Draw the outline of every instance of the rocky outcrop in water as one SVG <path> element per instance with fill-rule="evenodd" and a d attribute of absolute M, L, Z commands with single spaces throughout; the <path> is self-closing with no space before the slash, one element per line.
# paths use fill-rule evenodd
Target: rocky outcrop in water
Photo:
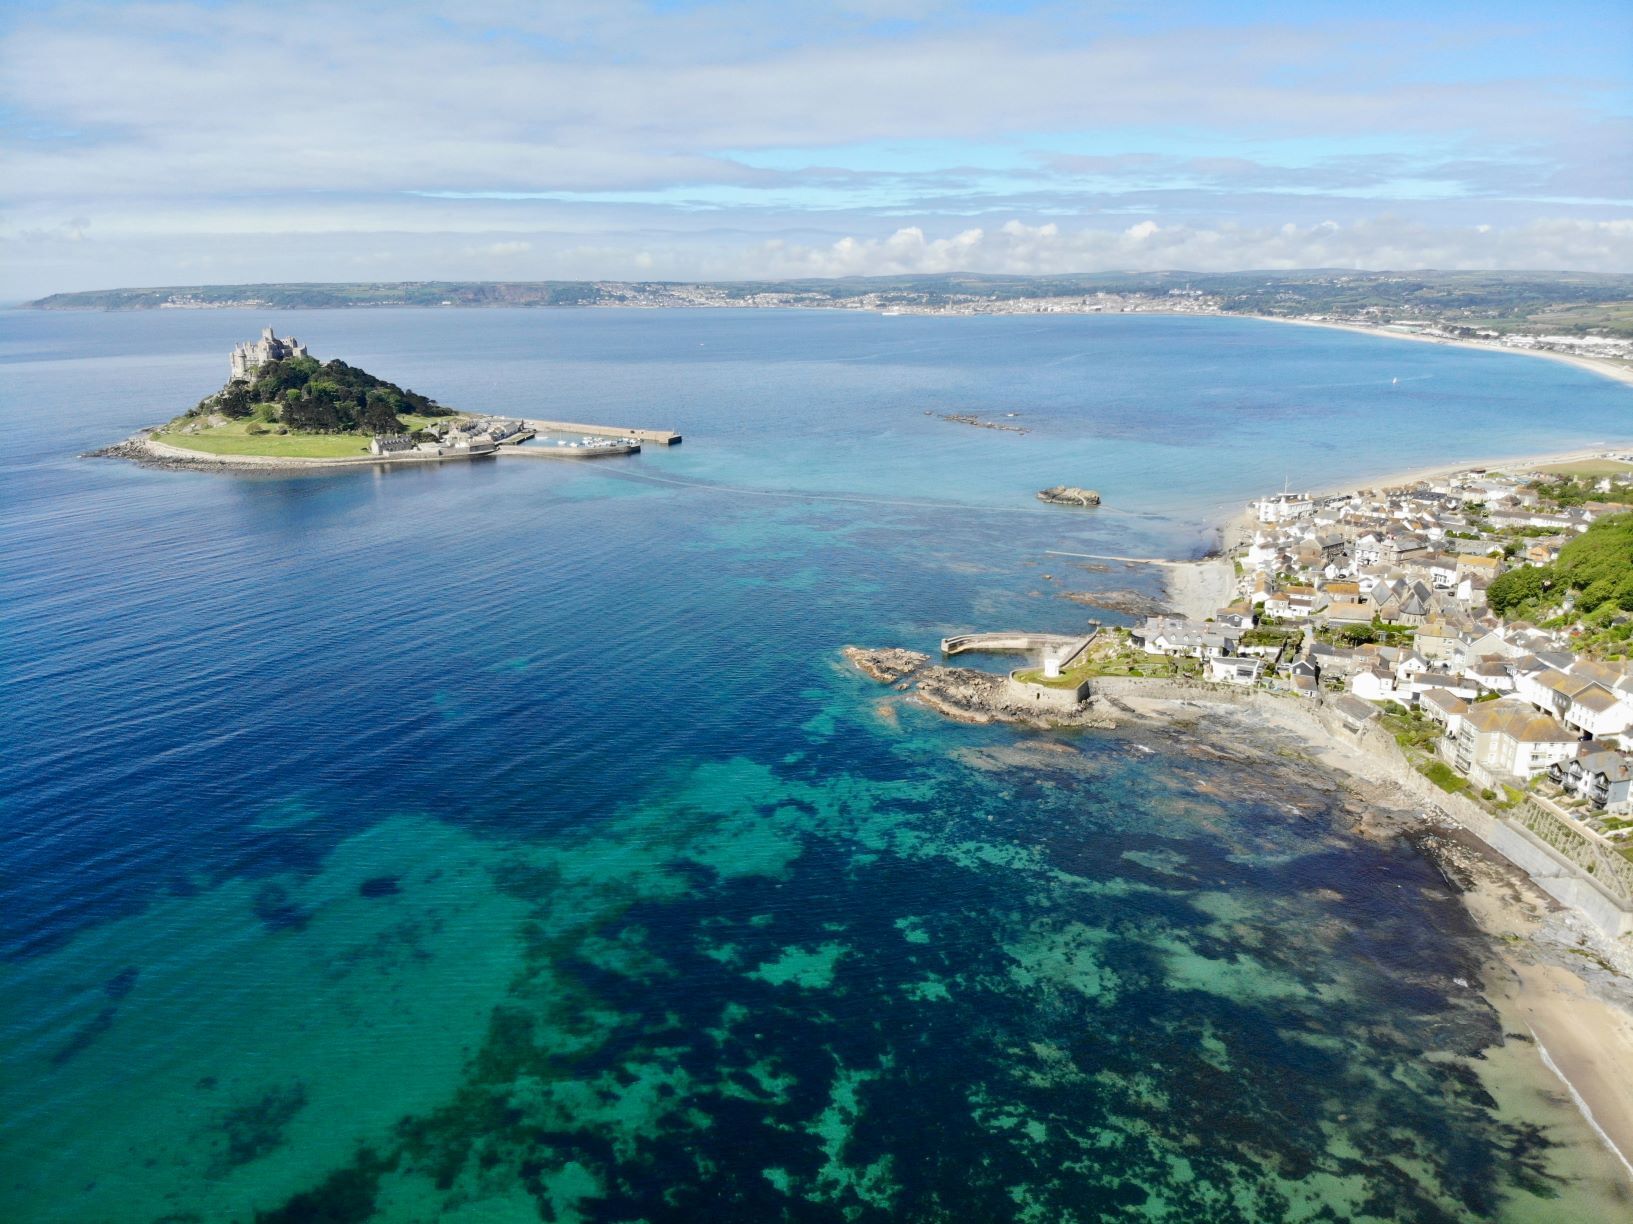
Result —
<path fill-rule="evenodd" d="M 214 457 L 201 457 L 195 460 L 158 452 L 149 446 L 145 436 L 139 434 L 118 443 L 82 454 L 80 458 L 114 458 L 129 461 L 145 467 L 163 470 L 220 470 L 225 464 Z"/>
<path fill-rule="evenodd" d="M 1087 508 L 1101 505 L 1101 496 L 1097 491 L 1074 486 L 1055 486 L 1040 491 L 1036 495 L 1039 500 L 1052 504 Z"/>
<path fill-rule="evenodd" d="M 846 645 L 841 654 L 868 677 L 912 693 L 914 700 L 954 720 L 980 724 L 1006 722 L 1031 726 L 1112 727 L 1116 722 L 1085 707 L 1073 712 L 1052 710 L 1042 714 L 1036 707 L 1015 701 L 1004 676 L 977 670 L 929 665 L 929 656 L 897 648 L 872 649 Z"/>
<path fill-rule="evenodd" d="M 1019 426 L 984 420 L 973 414 L 956 413 L 948 414 L 935 414 L 927 410 L 925 415 L 939 415 L 939 419 L 954 423 L 959 423 L 985 429 L 1023 434 L 1030 433 L 1029 429 Z"/>
<path fill-rule="evenodd" d="M 1076 603 L 1138 617 L 1169 615 L 1173 612 L 1167 605 L 1145 593 L 1130 589 L 1115 589 L 1106 591 L 1082 592 L 1066 592 L 1061 596 Z"/>
<path fill-rule="evenodd" d="M 866 675 L 878 682 L 892 684 L 918 670 L 929 662 L 929 655 L 898 648 L 871 649 L 854 646 L 847 646 L 842 649 L 843 656 Z"/>

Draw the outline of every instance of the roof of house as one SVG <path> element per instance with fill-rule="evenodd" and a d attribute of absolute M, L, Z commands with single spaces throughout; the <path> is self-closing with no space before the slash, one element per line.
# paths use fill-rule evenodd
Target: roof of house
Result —
<path fill-rule="evenodd" d="M 1427 705 L 1431 705 L 1447 714 L 1463 714 L 1469 707 L 1469 702 L 1445 689 L 1435 688 L 1423 692 L 1420 697 L 1420 703 Z"/>
<path fill-rule="evenodd" d="M 1589 688 L 1576 694 L 1573 699 L 1573 703 L 1599 713 L 1606 712 L 1620 703 L 1617 695 L 1599 685 L 1595 684 Z"/>
<path fill-rule="evenodd" d="M 1363 721 L 1381 716 L 1381 711 L 1375 706 L 1358 698 L 1346 694 L 1338 697 L 1331 704 L 1340 714 L 1349 719 Z"/>
<path fill-rule="evenodd" d="M 1594 774 L 1604 774 L 1608 782 L 1616 782 L 1633 780 L 1633 771 L 1626 757 L 1621 754 L 1610 751 L 1589 752 L 1578 758 L 1573 763 L 1585 773 Z"/>
<path fill-rule="evenodd" d="M 1465 724 L 1473 728 L 1476 733 L 1502 735 L 1518 742 L 1535 743 L 1553 743 L 1574 742 L 1578 737 L 1551 716 L 1538 713 L 1525 703 L 1514 700 L 1500 700 L 1487 703 L 1477 703 L 1471 706 L 1465 715 Z"/>

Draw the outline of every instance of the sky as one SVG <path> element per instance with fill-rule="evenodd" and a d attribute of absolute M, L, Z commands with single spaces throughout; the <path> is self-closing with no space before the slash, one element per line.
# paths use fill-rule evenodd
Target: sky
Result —
<path fill-rule="evenodd" d="M 0 15 L 0 301 L 78 289 L 200 283 L 433 279 L 748 279 L 969 270 L 1018 273 L 1321 267 L 1558 269 L 1633 272 L 1633 5 L 1621 2 L 1225 2 L 1025 3 L 1006 0 L 612 0 L 237 4 L 200 0 L 120 4 L 5 0 Z"/>

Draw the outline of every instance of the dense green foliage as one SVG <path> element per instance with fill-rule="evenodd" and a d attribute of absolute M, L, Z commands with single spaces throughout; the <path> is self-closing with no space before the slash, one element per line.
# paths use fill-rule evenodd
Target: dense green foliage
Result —
<path fill-rule="evenodd" d="M 1578 648 L 1614 653 L 1633 639 L 1633 571 L 1633 514 L 1618 514 L 1597 521 L 1587 531 L 1565 545 L 1555 563 L 1549 566 L 1525 566 L 1498 577 L 1487 591 L 1491 608 L 1502 615 L 1532 618 L 1562 604 L 1568 595 L 1575 597 L 1572 619 L 1581 623 L 1585 633 L 1578 642 Z"/>
<path fill-rule="evenodd" d="M 434 416 L 451 415 L 452 411 L 417 393 L 399 387 L 336 359 L 323 364 L 308 356 L 270 362 L 259 369 L 252 384 L 231 383 L 216 396 L 203 402 L 194 413 L 214 411 L 234 420 L 256 415 L 267 421 L 276 420 L 292 430 L 309 433 L 402 433 L 401 413 Z"/>
<path fill-rule="evenodd" d="M 1468 780 L 1458 775 L 1445 762 L 1438 760 L 1431 760 L 1420 766 L 1420 770 L 1431 782 L 1444 791 L 1455 793 L 1467 790 L 1470 784 Z"/>
<path fill-rule="evenodd" d="M 1607 491 L 1601 492 L 1596 489 L 1597 481 L 1564 476 L 1555 480 L 1537 483 L 1531 486 L 1542 497 L 1563 506 L 1573 506 L 1591 502 L 1599 502 L 1621 504 L 1633 504 L 1633 486 L 1623 485 L 1614 485 Z"/>
<path fill-rule="evenodd" d="M 1617 514 L 1596 523 L 1585 533 L 1564 546 L 1556 562 L 1550 567 L 1555 583 L 1578 592 L 1575 609 L 1582 614 L 1592 613 L 1610 603 L 1622 611 L 1633 611 L 1633 515 Z"/>
<path fill-rule="evenodd" d="M 1552 584 L 1551 572 L 1545 567 L 1525 566 L 1503 573 L 1491 583 L 1487 593 L 1488 602 L 1493 611 L 1504 616 L 1535 603 Z"/>

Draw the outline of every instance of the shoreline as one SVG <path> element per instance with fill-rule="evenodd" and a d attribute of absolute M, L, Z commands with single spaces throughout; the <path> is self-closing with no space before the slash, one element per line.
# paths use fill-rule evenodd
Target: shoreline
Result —
<path fill-rule="evenodd" d="M 1059 711 L 1012 708 L 995 676 L 930 665 L 929 656 L 906 650 L 846 647 L 841 654 L 858 671 L 905 699 L 955 721 L 1008 723 L 1021 730 L 1065 728 L 1197 727 L 1203 715 L 1209 738 L 1229 744 L 1257 743 L 1281 756 L 1291 755 L 1329 773 L 1360 805 L 1352 830 L 1358 836 L 1386 840 L 1403 838 L 1438 871 L 1483 944 L 1478 988 L 1508 1036 L 1489 1048 L 1523 1071 L 1525 1091 L 1546 1091 L 1545 1084 L 1560 1080 L 1617 1182 L 1633 1185 L 1633 1078 L 1624 1074 L 1633 1061 L 1633 940 L 1606 936 L 1586 916 L 1548 895 L 1527 871 L 1490 844 L 1480 830 L 1490 819 L 1463 798 L 1440 791 L 1408 762 L 1389 738 L 1339 731 L 1339 715 L 1317 702 L 1194 681 L 1105 676 L 1093 680 L 1091 694 L 1071 719 L 1058 717 Z M 988 682 L 968 693 L 942 683 L 964 675 Z M 931 677 L 948 692 L 923 692 L 919 682 Z"/>
<path fill-rule="evenodd" d="M 1212 317 L 1241 317 L 1268 322 L 1344 331 L 1358 334 L 1517 356 L 1541 358 L 1567 364 L 1618 382 L 1633 385 L 1633 366 L 1626 366 L 1604 359 L 1544 350 L 1513 348 L 1481 341 L 1422 335 L 1351 323 L 1280 316 L 1256 315 L 1232 315 L 1221 313 Z"/>
<path fill-rule="evenodd" d="M 370 455 L 331 457 L 228 455 L 192 450 L 154 441 L 145 429 L 117 443 L 83 454 L 81 458 L 115 458 L 158 470 L 265 471 L 275 470 L 319 471 L 398 463 L 402 460 Z"/>
<path fill-rule="evenodd" d="M 1621 450 L 1633 452 L 1633 441 L 1612 439 L 1586 445 L 1570 451 L 1514 456 L 1471 458 L 1374 477 L 1348 487 L 1334 486 L 1310 491 L 1316 496 L 1332 496 L 1360 489 L 1392 487 L 1413 484 L 1477 468 L 1491 471 L 1532 468 L 1594 459 L 1605 450 Z"/>
<path fill-rule="evenodd" d="M 253 473 L 303 473 L 349 471 L 361 468 L 421 467 L 450 462 L 466 462 L 513 454 L 552 459 L 581 460 L 638 452 L 639 447 L 597 451 L 556 451 L 540 447 L 529 451 L 505 442 L 492 449 L 467 453 L 405 453 L 324 457 L 215 454 L 155 441 L 145 429 L 118 443 L 81 454 L 81 458 L 117 458 L 153 470 Z"/>
<path fill-rule="evenodd" d="M 1336 774 L 1371 807 L 1387 801 L 1417 810 L 1424 821 L 1459 833 L 1480 861 L 1472 870 L 1463 862 L 1450 869 L 1431 846 L 1417 843 L 1452 886 L 1471 921 L 1487 938 L 1490 959 L 1482 978 L 1482 994 L 1503 1019 L 1505 1031 L 1531 1032 L 1541 1067 L 1562 1082 L 1584 1120 L 1633 1184 L 1633 1079 L 1625 1071 L 1633 1062 L 1633 948 L 1608 939 L 1537 888 L 1526 872 L 1483 843 L 1456 816 L 1453 804 L 1400 758 L 1389 759 L 1381 749 L 1340 736 L 1310 709 L 1267 694 L 1178 689 L 1164 683 L 1134 680 L 1113 685 L 1110 701 L 1133 719 L 1166 724 L 1208 711 L 1221 715 L 1219 723 L 1238 722 L 1244 735 L 1265 727 L 1290 734 L 1309 750 L 1315 762 Z"/>

